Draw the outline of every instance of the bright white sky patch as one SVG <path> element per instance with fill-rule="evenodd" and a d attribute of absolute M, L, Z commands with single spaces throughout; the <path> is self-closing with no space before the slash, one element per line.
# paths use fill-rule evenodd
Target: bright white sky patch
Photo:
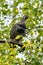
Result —
<path fill-rule="evenodd" d="M 23 53 L 20 53 L 15 57 L 18 58 L 25 60 L 26 59 Z"/>
<path fill-rule="evenodd" d="M 6 3 L 10 5 L 14 4 L 13 3 L 13 0 L 6 0 Z"/>

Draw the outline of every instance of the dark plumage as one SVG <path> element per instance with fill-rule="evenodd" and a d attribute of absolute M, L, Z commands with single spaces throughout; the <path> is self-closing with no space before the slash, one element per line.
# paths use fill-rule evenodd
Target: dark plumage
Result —
<path fill-rule="evenodd" d="M 10 39 L 15 39 L 16 36 L 19 35 L 25 36 L 26 32 L 25 34 L 26 27 L 25 22 L 27 20 L 28 16 L 26 15 L 24 15 L 19 23 L 17 23 L 11 28 L 10 33 Z"/>

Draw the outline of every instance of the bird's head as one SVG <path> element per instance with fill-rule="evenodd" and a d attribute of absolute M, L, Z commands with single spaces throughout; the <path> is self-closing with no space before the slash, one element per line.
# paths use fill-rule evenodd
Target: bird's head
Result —
<path fill-rule="evenodd" d="M 28 19 L 28 15 L 24 15 L 22 18 L 22 19 L 27 20 Z"/>
<path fill-rule="evenodd" d="M 21 22 L 25 22 L 28 18 L 28 15 L 24 15 L 21 20 Z"/>

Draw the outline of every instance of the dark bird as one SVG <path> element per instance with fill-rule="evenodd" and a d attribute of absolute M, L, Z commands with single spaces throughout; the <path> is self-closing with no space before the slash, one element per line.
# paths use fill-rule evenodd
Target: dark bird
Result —
<path fill-rule="evenodd" d="M 17 23 L 11 28 L 10 33 L 10 40 L 7 41 L 8 43 L 12 43 L 13 44 L 13 48 L 14 48 L 14 44 L 16 44 L 22 47 L 23 47 L 22 51 L 23 50 L 26 48 L 24 47 L 23 46 L 23 45 L 20 40 L 23 38 L 21 37 L 26 35 L 26 27 L 25 22 L 28 18 L 27 14 L 26 16 L 25 14 L 20 21 L 21 22 Z M 5 43 L 6 41 L 7 40 L 1 40 L 0 38 L 0 43 Z M 14 39 L 18 36 L 16 35 L 20 35 L 22 36 L 18 39 Z M 10 45 L 10 47 L 11 47 L 11 46 Z"/>
<path fill-rule="evenodd" d="M 25 22 L 28 18 L 27 14 L 26 16 L 25 14 L 20 21 L 21 22 L 17 23 L 11 28 L 10 33 L 10 39 L 13 40 L 15 39 L 17 35 L 20 35 L 25 36 L 26 32 L 26 27 Z M 20 40 L 19 38 L 18 40 Z M 21 38 L 22 38 L 22 37 L 21 36 Z"/>

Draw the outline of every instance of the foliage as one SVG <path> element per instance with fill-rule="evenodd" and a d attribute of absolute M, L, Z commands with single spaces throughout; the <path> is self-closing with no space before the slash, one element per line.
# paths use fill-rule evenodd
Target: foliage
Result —
<path fill-rule="evenodd" d="M 8 44 L 7 42 L 3 44 L 0 43 L 0 65 L 43 65 L 43 4 L 42 0 L 0 0 L 0 39 L 2 39 L 9 40 L 10 38 L 10 30 L 13 25 L 19 21 L 24 14 L 27 14 L 29 17 L 26 22 L 26 28 L 27 26 L 28 35 L 27 33 L 25 39 L 24 36 L 22 41 L 24 45 L 23 47 L 18 47 L 20 46 L 16 45 L 15 44 L 16 48 L 10 48 L 9 42 Z M 20 51 L 24 46 L 25 48 L 26 49 L 22 52 L 21 51 L 21 54 L 20 53 Z M 20 55 L 20 56 L 16 56 L 18 55 L 19 55 L 19 53 Z M 21 55 L 22 54 L 22 57 L 21 56 Z"/>

